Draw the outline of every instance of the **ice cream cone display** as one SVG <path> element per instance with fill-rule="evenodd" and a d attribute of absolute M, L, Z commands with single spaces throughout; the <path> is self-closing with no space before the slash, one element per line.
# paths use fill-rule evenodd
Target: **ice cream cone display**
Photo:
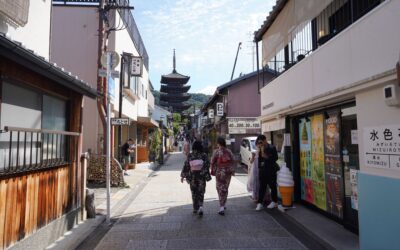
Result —
<path fill-rule="evenodd" d="M 282 205 L 286 207 L 291 207 L 293 203 L 292 199 L 294 190 L 294 183 L 293 176 L 290 170 L 286 167 L 286 163 L 283 163 L 280 169 L 281 170 L 277 172 L 277 182 L 281 196 L 282 200 Z"/>

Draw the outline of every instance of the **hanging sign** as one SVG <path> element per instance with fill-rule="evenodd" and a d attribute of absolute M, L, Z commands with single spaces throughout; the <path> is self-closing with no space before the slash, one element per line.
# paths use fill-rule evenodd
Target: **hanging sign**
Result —
<path fill-rule="evenodd" d="M 216 115 L 222 117 L 224 114 L 224 106 L 222 102 L 218 102 L 217 104 L 216 102 L 216 111 L 217 109 Z"/>
<path fill-rule="evenodd" d="M 132 56 L 131 59 L 131 76 L 142 76 L 143 61 L 142 57 L 138 57 Z"/>
<path fill-rule="evenodd" d="M 208 118 L 213 119 L 214 117 L 214 110 L 213 109 L 209 109 L 208 112 Z"/>

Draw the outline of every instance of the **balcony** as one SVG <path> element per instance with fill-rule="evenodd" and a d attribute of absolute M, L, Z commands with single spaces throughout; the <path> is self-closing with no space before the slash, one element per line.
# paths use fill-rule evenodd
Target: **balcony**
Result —
<path fill-rule="evenodd" d="M 397 31 L 400 20 L 400 3 L 396 1 L 385 1 L 351 25 L 335 35 L 299 62 L 280 74 L 277 78 L 261 89 L 262 101 L 261 99 L 262 116 L 275 115 L 279 111 L 301 107 L 301 103 L 311 102 L 339 92 L 351 87 L 375 76 L 392 70 L 397 62 L 400 40 L 400 35 Z"/>
<path fill-rule="evenodd" d="M 263 66 L 272 70 L 278 75 L 284 72 L 303 59 L 311 54 L 317 49 L 333 38 L 358 20 L 363 16 L 368 13 L 384 1 L 380 0 L 372 0 L 368 1 L 362 0 L 334 0 L 318 13 L 311 13 L 314 9 L 306 9 L 301 2 L 298 4 L 295 0 L 287 1 L 283 9 L 278 15 L 282 15 L 270 21 L 277 23 L 269 26 L 262 39 L 263 43 L 266 47 L 263 51 Z M 298 16 L 296 15 L 311 16 L 317 15 L 309 21 L 304 22 L 288 16 Z M 278 19 L 287 18 L 290 25 L 284 23 Z M 302 13 L 302 12 L 310 11 L 310 13 Z M 287 26 L 291 27 L 290 30 Z"/>

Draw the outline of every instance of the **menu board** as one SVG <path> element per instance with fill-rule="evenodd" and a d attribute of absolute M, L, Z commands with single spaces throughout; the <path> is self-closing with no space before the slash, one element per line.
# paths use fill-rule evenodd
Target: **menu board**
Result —
<path fill-rule="evenodd" d="M 314 203 L 314 195 L 312 178 L 311 173 L 311 167 L 312 169 L 311 162 L 311 123 L 304 118 L 300 120 L 299 130 L 300 142 L 300 165 L 301 187 L 301 199 L 305 200 L 310 203 Z"/>
<path fill-rule="evenodd" d="M 325 131 L 324 135 L 325 139 L 325 143 L 324 147 L 325 153 L 325 169 L 326 183 L 327 191 L 326 189 L 327 211 L 330 213 L 340 218 L 344 217 L 343 216 L 343 206 L 342 202 L 343 198 L 343 189 L 342 171 L 340 149 L 340 119 L 338 111 L 333 111 L 326 113 L 327 115 L 325 118 Z"/>
<path fill-rule="evenodd" d="M 311 117 L 312 145 L 312 169 L 311 174 L 314 187 L 314 204 L 321 209 L 326 210 L 326 188 L 325 184 L 324 149 L 324 114 L 318 114 Z"/>

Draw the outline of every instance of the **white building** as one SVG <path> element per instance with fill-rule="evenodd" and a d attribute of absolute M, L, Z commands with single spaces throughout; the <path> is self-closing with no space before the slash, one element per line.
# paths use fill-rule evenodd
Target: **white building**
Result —
<path fill-rule="evenodd" d="M 291 166 L 296 178 L 296 199 L 336 218 L 347 227 L 360 232 L 360 249 L 390 248 L 400 244 L 400 240 L 396 229 L 400 223 L 400 196 L 391 194 L 400 188 L 400 110 L 399 105 L 400 81 L 395 68 L 399 61 L 400 43 L 400 1 L 394 0 L 376 1 L 342 0 L 307 1 L 297 0 L 280 0 L 255 36 L 255 41 L 262 41 L 263 48 L 262 55 L 263 66 L 277 71 L 278 77 L 261 89 L 261 117 L 263 133 L 272 138 L 283 131 L 289 135 L 291 140 L 286 141 L 287 150 L 286 160 Z"/>
<path fill-rule="evenodd" d="M 137 146 L 135 162 L 147 161 L 148 155 L 148 129 L 158 125 L 150 119 L 150 114 L 154 106 L 154 98 L 150 90 L 151 86 L 148 73 L 149 67 L 149 59 L 143 42 L 130 9 L 126 6 L 124 1 L 118 1 L 110 10 L 103 12 L 103 18 L 110 26 L 104 28 L 110 30 L 107 42 L 107 51 L 115 51 L 120 57 L 120 62 L 114 69 L 121 72 L 122 79 L 116 78 L 108 80 L 114 95 L 111 99 L 113 117 L 119 117 L 119 106 L 120 80 L 123 81 L 122 100 L 122 118 L 129 118 L 131 122 L 129 126 L 121 126 L 121 136 L 119 136 L 118 128 L 114 128 L 114 156 L 118 155 L 118 145 L 122 145 L 128 138 L 132 138 Z M 99 1 L 94 1 L 89 5 L 80 1 L 53 1 L 52 22 L 52 49 L 51 60 L 59 64 L 83 78 L 93 86 L 97 88 L 98 80 L 99 36 Z M 102 153 L 104 139 L 103 132 L 103 125 L 99 117 L 98 108 L 99 104 L 93 101 L 85 100 L 88 104 L 84 114 L 84 150 L 90 150 L 95 153 Z M 141 57 L 143 62 L 141 76 L 131 76 L 131 57 Z M 66 41 L 65 37 L 70 37 Z"/>

